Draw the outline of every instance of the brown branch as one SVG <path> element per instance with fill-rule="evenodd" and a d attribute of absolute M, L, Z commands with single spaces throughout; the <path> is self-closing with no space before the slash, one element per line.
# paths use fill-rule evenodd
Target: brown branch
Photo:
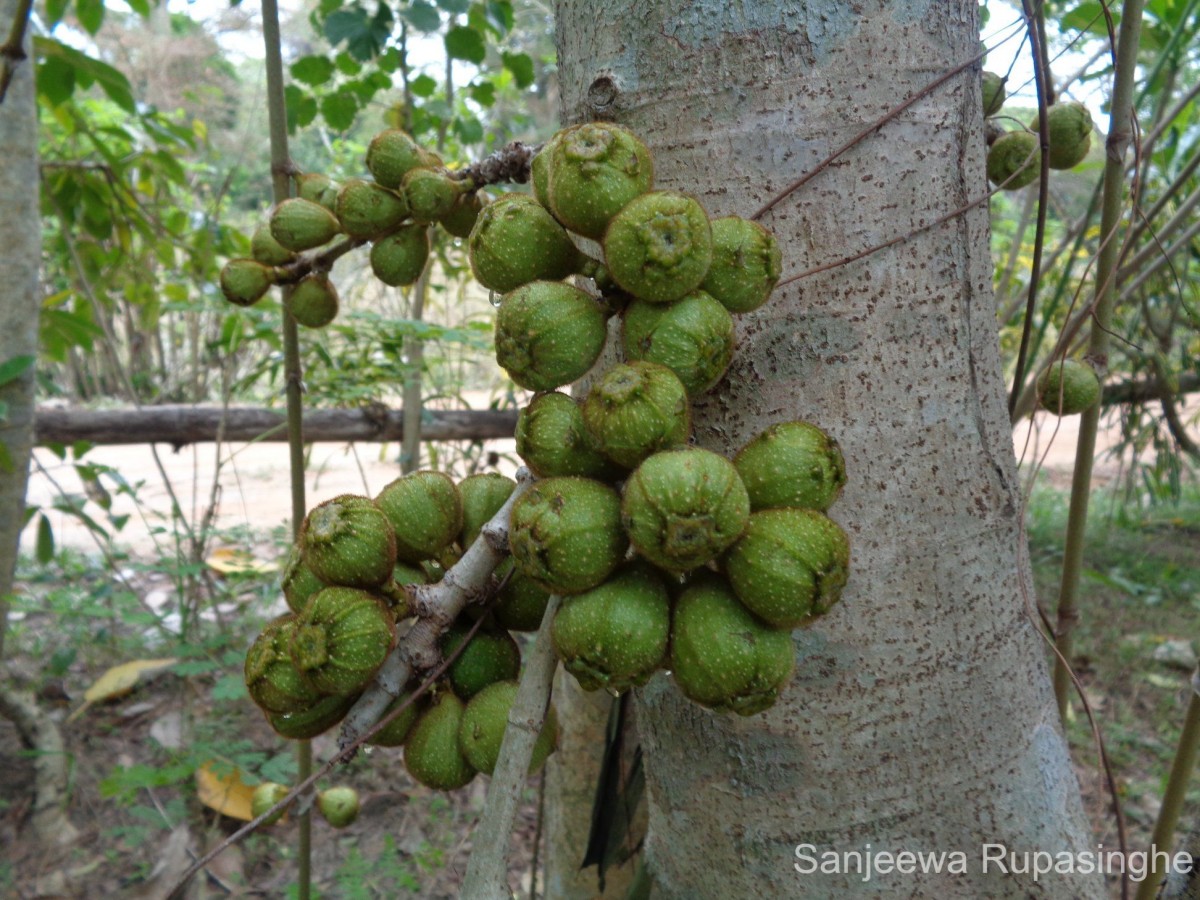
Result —
<path fill-rule="evenodd" d="M 177 448 L 191 443 L 223 441 L 287 442 L 284 411 L 262 408 L 233 408 L 182 406 L 160 406 L 102 411 L 44 408 L 37 411 L 35 422 L 36 441 L 39 446 L 85 441 L 99 445 L 121 445 L 147 443 L 168 443 Z M 303 442 L 397 441 L 403 438 L 403 410 L 389 409 L 379 404 L 358 409 L 310 410 L 303 423 Z M 423 441 L 474 440 L 512 437 L 517 411 L 427 410 L 422 425 Z"/>
<path fill-rule="evenodd" d="M 531 145 L 520 142 L 512 142 L 481 160 L 463 169 L 450 172 L 451 177 L 458 180 L 471 180 L 476 187 L 503 182 L 526 183 L 529 179 L 532 159 L 541 148 L 541 144 Z"/>
<path fill-rule="evenodd" d="M 4 44 L 0 46 L 0 60 L 3 64 L 0 70 L 0 104 L 4 100 L 17 67 L 28 58 L 24 48 L 25 36 L 32 7 L 32 0 L 19 0 L 9 34 Z"/>
<path fill-rule="evenodd" d="M 1111 405 L 1143 403 L 1159 400 L 1167 396 L 1178 396 L 1200 390 L 1200 374 L 1186 373 L 1178 377 L 1176 384 L 1170 384 L 1154 378 L 1137 381 L 1127 381 L 1106 385 L 1103 390 L 1101 401 L 1102 405 Z"/>

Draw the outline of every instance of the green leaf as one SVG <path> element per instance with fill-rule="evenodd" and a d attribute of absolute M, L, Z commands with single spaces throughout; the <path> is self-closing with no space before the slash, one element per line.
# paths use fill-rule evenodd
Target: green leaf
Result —
<path fill-rule="evenodd" d="M 216 682 L 212 688 L 211 695 L 214 700 L 241 700 L 248 696 L 243 675 L 223 675 Z"/>
<path fill-rule="evenodd" d="M 7 445 L 0 442 L 0 471 L 10 474 L 14 472 L 15 468 Z"/>
<path fill-rule="evenodd" d="M 293 132 L 297 129 L 305 127 L 314 120 L 318 112 L 318 108 L 316 100 L 307 94 L 295 84 L 285 87 L 285 99 L 287 110 L 289 132 Z"/>
<path fill-rule="evenodd" d="M 149 0 L 126 0 L 129 6 L 139 15 L 144 18 L 148 18 L 153 8 Z"/>
<path fill-rule="evenodd" d="M 424 0 L 415 0 L 412 4 L 401 11 L 402 17 L 418 31 L 429 33 L 437 31 L 441 25 L 441 20 L 437 8 Z"/>
<path fill-rule="evenodd" d="M 58 23 L 63 17 L 69 4 L 69 0 L 47 0 L 45 7 L 45 14 L 46 20 L 45 24 L 49 27 Z"/>
<path fill-rule="evenodd" d="M 36 558 L 43 565 L 47 564 L 54 559 L 55 551 L 55 542 L 51 523 L 45 515 L 40 515 L 36 543 Z"/>
<path fill-rule="evenodd" d="M 344 74 L 352 77 L 358 75 L 362 69 L 362 64 L 353 58 L 349 53 L 344 52 L 338 54 L 335 58 L 335 64 L 338 70 Z"/>
<path fill-rule="evenodd" d="M 373 58 L 381 52 L 390 37 L 394 21 L 390 7 L 385 3 L 380 3 L 374 15 L 370 17 L 362 7 L 336 10 L 329 15 L 324 24 L 325 37 L 335 46 L 344 42 L 350 55 L 358 60 L 365 61 Z"/>
<path fill-rule="evenodd" d="M 503 52 L 502 57 L 504 67 L 511 72 L 518 88 L 523 89 L 527 88 L 535 82 L 535 72 L 532 58 L 526 53 L 513 53 Z"/>
<path fill-rule="evenodd" d="M 392 74 L 400 68 L 402 59 L 400 51 L 395 47 L 389 47 L 377 58 L 376 63 L 382 73 Z"/>
<path fill-rule="evenodd" d="M 327 57 L 311 55 L 300 59 L 291 65 L 290 71 L 293 78 L 303 83 L 313 86 L 323 84 L 329 80 L 334 72 L 334 65 Z"/>
<path fill-rule="evenodd" d="M 77 50 L 50 38 L 39 37 L 34 40 L 35 51 L 48 63 L 51 58 L 55 58 L 73 67 L 75 71 L 75 81 L 85 87 L 95 82 L 110 99 L 128 113 L 136 113 L 136 106 L 128 79 L 118 70 Z"/>
<path fill-rule="evenodd" d="M 98 32 L 103 22 L 105 10 L 103 0 L 76 0 L 76 15 L 80 24 L 89 34 L 94 35 Z"/>
<path fill-rule="evenodd" d="M 75 67 L 60 58 L 48 58 L 38 65 L 36 79 L 37 89 L 52 106 L 58 106 L 71 98 L 75 87 Z"/>
<path fill-rule="evenodd" d="M 472 117 L 470 118 L 457 118 L 454 122 L 454 128 L 461 142 L 465 144 L 473 144 L 482 141 L 483 137 L 483 128 L 481 123 L 476 119 Z"/>
<path fill-rule="evenodd" d="M 488 0 L 485 7 L 487 20 L 498 36 L 503 37 L 512 30 L 514 22 L 514 13 L 512 4 L 507 0 Z"/>
<path fill-rule="evenodd" d="M 336 131 L 345 131 L 349 129 L 355 120 L 359 107 L 358 102 L 353 93 L 348 91 L 341 91 L 323 98 L 321 102 L 321 113 L 328 125 Z"/>
<path fill-rule="evenodd" d="M 454 14 L 462 14 L 467 12 L 470 7 L 470 0 L 437 0 L 439 7 L 448 12 Z"/>
<path fill-rule="evenodd" d="M 32 367 L 36 361 L 36 357 L 32 355 L 19 355 L 11 358 L 0 364 L 0 388 L 16 380 Z"/>
<path fill-rule="evenodd" d="M 436 80 L 425 74 L 421 74 L 410 82 L 410 90 L 413 95 L 418 97 L 425 98 L 429 97 L 436 91 L 438 84 Z"/>
<path fill-rule="evenodd" d="M 483 106 L 488 107 L 492 106 L 495 101 L 495 86 L 490 80 L 483 80 L 483 81 L 470 85 L 468 91 L 471 99 Z"/>
<path fill-rule="evenodd" d="M 448 31 L 444 39 L 446 51 L 451 58 L 463 60 L 479 64 L 483 62 L 486 57 L 486 46 L 482 35 L 474 29 L 466 26 L 456 26 Z"/>

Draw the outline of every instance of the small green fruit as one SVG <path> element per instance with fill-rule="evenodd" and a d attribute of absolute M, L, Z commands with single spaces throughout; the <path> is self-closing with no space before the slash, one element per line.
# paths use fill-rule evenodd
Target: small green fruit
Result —
<path fill-rule="evenodd" d="M 409 216 L 409 209 L 403 196 L 378 184 L 355 178 L 344 183 L 338 191 L 336 203 L 337 218 L 343 231 L 351 238 L 373 240 L 396 229 Z"/>
<path fill-rule="evenodd" d="M 544 144 L 542 148 L 533 158 L 530 165 L 530 182 L 534 197 L 543 208 L 550 211 L 549 186 L 550 162 L 554 147 L 566 136 L 569 131 L 580 126 L 572 126 L 557 132 Z"/>
<path fill-rule="evenodd" d="M 497 763 L 509 713 L 516 697 L 518 685 L 515 680 L 496 682 L 483 689 L 466 705 L 459 731 L 459 744 L 465 758 L 478 771 L 492 776 Z M 532 774 L 538 770 L 555 747 L 557 740 L 557 720 L 555 710 L 551 705 L 535 742 L 528 771 Z"/>
<path fill-rule="evenodd" d="M 514 567 L 509 558 L 497 569 L 496 576 L 502 579 L 508 571 L 512 571 L 499 593 L 493 609 L 493 616 L 499 626 L 511 631 L 530 632 L 537 631 L 541 624 L 550 595 L 546 590 Z"/>
<path fill-rule="evenodd" d="M 836 441 L 818 427 L 807 422 L 793 421 L 772 425 L 744 446 L 735 457 L 733 462 L 749 494 L 752 511 L 776 507 L 798 507 L 824 511 L 838 498 L 846 481 L 844 458 Z"/>
<path fill-rule="evenodd" d="M 609 223 L 631 200 L 649 191 L 653 180 L 653 167 L 649 151 L 643 143 L 624 127 L 608 122 L 595 122 L 571 128 L 554 141 L 548 158 L 546 196 L 556 218 L 572 231 L 597 240 L 601 239 Z"/>
<path fill-rule="evenodd" d="M 299 539 L 305 561 L 314 574 L 326 584 L 368 588 L 383 584 L 391 578 L 396 561 L 395 540 L 391 525 L 381 509 L 368 497 L 342 495 L 318 504 L 308 513 L 302 525 Z"/>
<path fill-rule="evenodd" d="M 653 453 L 685 444 L 690 434 L 690 411 L 684 386 L 670 369 L 652 362 L 635 361 L 613 366 L 592 387 L 583 404 L 583 414 L 586 427 L 604 454 L 623 468 L 632 469 Z"/>
<path fill-rule="evenodd" d="M 438 220 L 446 232 L 456 237 L 466 239 L 472 231 L 485 204 L 482 193 L 477 191 L 470 191 L 460 195 L 449 211 Z"/>
<path fill-rule="evenodd" d="M 404 760 L 407 771 L 419 783 L 436 790 L 451 790 L 464 786 L 472 780 L 476 772 L 461 751 L 458 737 L 465 707 L 462 701 L 451 692 L 445 691 L 420 717 L 410 732 L 405 743 Z"/>
<path fill-rule="evenodd" d="M 421 697 L 410 703 L 408 702 L 413 694 L 413 690 L 406 690 L 398 697 L 392 701 L 381 715 L 380 720 L 384 719 L 395 710 L 404 704 L 409 703 L 400 713 L 370 739 L 367 743 L 378 746 L 395 747 L 403 745 L 414 724 L 426 707 L 426 697 Z"/>
<path fill-rule="evenodd" d="M 417 168 L 408 172 L 404 177 L 401 188 L 411 216 L 416 223 L 430 224 L 439 220 L 449 214 L 462 192 L 463 182 L 451 178 L 445 174 L 425 168 Z"/>
<path fill-rule="evenodd" d="M 603 239 L 605 258 L 611 276 L 620 287 L 637 297 L 652 302 L 669 302 L 680 299 L 698 288 L 705 279 L 713 258 L 713 244 L 711 226 L 703 207 L 691 197 L 673 192 L 654 192 L 634 198 L 611 220 Z"/>
<path fill-rule="evenodd" d="M 317 798 L 317 808 L 324 819 L 334 828 L 343 828 L 349 826 L 357 819 L 360 808 L 359 794 L 352 788 L 343 786 L 330 788 L 324 791 L 319 792 Z"/>
<path fill-rule="evenodd" d="M 1029 185 L 1039 178 L 1041 162 L 1038 136 L 1028 131 L 1021 130 L 1006 133 L 997 139 L 990 148 L 987 155 L 987 174 L 990 181 L 1006 190 L 1016 190 Z"/>
<path fill-rule="evenodd" d="M 230 260 L 222 269 L 220 275 L 220 286 L 226 300 L 236 305 L 245 307 L 252 305 L 262 298 L 274 283 L 275 278 L 273 269 L 253 259 L 239 258 Z"/>
<path fill-rule="evenodd" d="M 791 508 L 761 510 L 752 514 L 745 535 L 724 555 L 723 568 L 739 599 L 756 616 L 775 628 L 793 628 L 828 610 L 839 598 L 848 576 L 850 553 L 846 534 L 831 520 L 817 511 Z"/>
<path fill-rule="evenodd" d="M 434 471 L 418 471 L 399 478 L 387 485 L 376 498 L 376 503 L 386 515 L 396 536 L 398 561 L 417 563 L 434 558 L 457 539 L 463 524 L 462 500 L 456 485 L 451 478 L 443 473 Z"/>
<path fill-rule="evenodd" d="M 573 398 L 556 391 L 536 395 L 519 414 L 515 429 L 516 450 L 527 466 L 540 478 L 563 476 L 581 476 L 604 481 L 616 480 L 622 470 L 604 456 L 584 423 L 582 408 Z"/>
<path fill-rule="evenodd" d="M 304 561 L 300 546 L 295 544 L 290 549 L 282 574 L 281 585 L 288 606 L 295 613 L 302 612 L 311 596 L 327 585 L 316 576 Z"/>
<path fill-rule="evenodd" d="M 463 525 L 458 539 L 459 545 L 464 550 L 471 546 L 479 535 L 481 530 L 501 508 L 515 489 L 517 483 L 512 479 L 497 473 L 477 473 L 466 478 L 459 482 L 458 486 L 463 508 Z"/>
<path fill-rule="evenodd" d="M 407 286 L 416 282 L 424 269 L 428 259 L 430 246 L 427 228 L 422 225 L 401 226 L 397 231 L 374 242 L 370 252 L 370 263 L 373 272 L 378 279 L 389 286 Z"/>
<path fill-rule="evenodd" d="M 325 207 L 315 202 L 301 198 L 292 198 L 283 201 L 275 208 L 269 219 L 270 233 L 281 246 L 290 251 L 301 252 L 318 247 L 328 242 L 341 231 L 338 219 Z"/>
<path fill-rule="evenodd" d="M 605 317 L 598 304 L 584 291 L 566 283 L 554 281 L 535 281 L 517 288 L 503 297 L 495 322 L 495 349 L 497 362 L 519 386 L 532 390 L 550 390 L 578 379 L 590 369 L 602 351 L 607 333 Z"/>
<path fill-rule="evenodd" d="M 554 647 L 566 670 L 574 676 L 585 690 L 604 688 L 612 692 L 620 692 L 644 684 L 663 661 L 667 651 L 670 628 L 670 597 L 665 582 L 653 568 L 644 563 L 636 562 L 625 566 L 601 585 L 565 600 L 556 615 L 552 627 Z"/>
<path fill-rule="evenodd" d="M 700 287 L 716 299 L 730 312 L 737 314 L 753 311 L 765 303 L 780 278 L 782 269 L 780 248 L 773 235 L 759 224 L 736 216 L 717 218 L 712 221 L 713 255 L 712 264 Z"/>
<path fill-rule="evenodd" d="M 269 782 L 263 782 L 256 787 L 251 798 L 251 814 L 254 819 L 261 816 L 278 803 L 285 799 L 290 792 L 288 787 L 277 783 Z M 286 812 L 282 809 L 263 821 L 263 824 L 268 826 L 276 824 Z"/>
<path fill-rule="evenodd" d="M 345 695 L 357 692 L 364 688 L 385 660 L 395 641 L 394 617 L 383 600 L 363 590 L 345 587 L 328 587 L 314 595 L 305 610 L 298 618 L 290 645 L 291 656 L 296 666 L 312 686 L 323 693 Z"/>
<path fill-rule="evenodd" d="M 1052 363 L 1038 379 L 1037 388 L 1040 405 L 1045 409 L 1060 416 L 1078 415 L 1094 406 L 1100 401 L 1102 391 L 1100 382 L 1093 367 L 1086 362 L 1074 359 L 1064 359 Z"/>
<path fill-rule="evenodd" d="M 289 647 L 295 624 L 295 616 L 288 615 L 276 619 L 267 624 L 248 650 L 244 666 L 244 678 L 249 695 L 258 706 L 268 713 L 290 713 L 306 710 L 322 697 L 303 677 L 292 661 Z"/>
<path fill-rule="evenodd" d="M 322 274 L 311 274 L 303 279 L 289 292 L 285 294 L 285 307 L 298 324 L 310 328 L 324 328 L 336 317 L 339 307 L 338 293 L 330 280 Z"/>
<path fill-rule="evenodd" d="M 279 735 L 290 740 L 309 740 L 325 732 L 342 720 L 358 698 L 358 693 L 347 696 L 333 695 L 322 698 L 308 709 L 292 713 L 267 715 L 268 722 Z"/>
<path fill-rule="evenodd" d="M 742 481 L 732 463 L 718 454 L 696 447 L 654 454 L 642 462 L 625 483 L 622 500 L 622 523 L 635 549 L 649 561 L 669 571 L 680 572 L 701 566 L 716 558 L 738 539 L 746 529 L 750 513 L 750 501 Z"/>
<path fill-rule="evenodd" d="M 507 631 L 481 628 L 472 638 L 447 671 L 451 687 L 460 699 L 467 701 L 485 687 L 498 681 L 517 678 L 520 668 L 520 653 L 518 645 Z M 451 626 L 443 636 L 441 646 L 443 657 L 450 657 L 461 644 L 472 624 L 461 620 Z"/>
<path fill-rule="evenodd" d="M 667 366 L 676 374 L 691 397 L 704 393 L 718 382 L 728 367 L 734 352 L 734 325 L 732 317 L 725 307 L 704 291 L 696 291 L 670 304 L 650 303 L 636 299 L 626 307 L 623 317 L 623 340 L 627 358 L 652 362 Z"/>
<path fill-rule="evenodd" d="M 549 591 L 565 595 L 583 592 L 602 583 L 622 560 L 628 546 L 620 521 L 620 498 L 613 489 L 599 482 L 583 478 L 547 478 L 536 483 L 513 504 L 510 527 L 510 547 L 516 568 Z"/>
<path fill-rule="evenodd" d="M 1083 104 L 1072 101 L 1064 101 L 1052 105 L 1047 111 L 1048 133 L 1050 145 L 1048 163 L 1050 168 L 1059 170 L 1073 168 L 1084 160 L 1090 151 L 1093 123 L 1090 112 Z M 1030 126 L 1035 130 L 1039 127 L 1036 118 Z"/>
<path fill-rule="evenodd" d="M 287 264 L 296 258 L 296 254 L 281 245 L 271 233 L 269 224 L 265 223 L 258 226 L 251 237 L 251 254 L 254 260 L 269 266 L 278 266 Z"/>
<path fill-rule="evenodd" d="M 1006 99 L 1006 78 L 996 73 L 985 71 L 982 74 L 982 101 L 984 116 L 988 117 L 996 115 L 1001 109 Z"/>
<path fill-rule="evenodd" d="M 471 267 L 477 281 L 490 290 L 505 293 L 535 280 L 558 280 L 574 272 L 580 266 L 580 254 L 561 225 L 530 196 L 518 194 L 507 194 L 482 209 L 469 236 L 468 245 Z"/>
<path fill-rule="evenodd" d="M 377 134 L 369 144 L 366 156 L 366 165 L 375 181 L 386 188 L 395 189 L 400 187 L 404 177 L 408 172 L 418 167 L 427 165 L 424 150 L 405 132 L 398 129 L 390 129 Z"/>
<path fill-rule="evenodd" d="M 770 628 L 750 613 L 738 600 L 727 582 L 712 573 L 701 572 L 677 598 L 672 619 L 670 666 L 674 678 L 682 693 L 694 702 L 721 711 L 729 710 L 744 716 L 756 714 L 774 705 L 780 691 L 790 678 L 794 668 L 795 652 L 789 631 Z"/>
<path fill-rule="evenodd" d="M 301 198 L 325 207 L 332 213 L 334 211 L 329 201 L 336 196 L 336 187 L 329 177 L 321 173 L 304 173 L 296 177 L 297 187 L 297 195 Z"/>

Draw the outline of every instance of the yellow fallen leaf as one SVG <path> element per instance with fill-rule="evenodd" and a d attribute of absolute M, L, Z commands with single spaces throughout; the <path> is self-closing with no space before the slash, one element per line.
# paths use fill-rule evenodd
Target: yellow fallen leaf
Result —
<path fill-rule="evenodd" d="M 72 721 L 84 712 L 92 704 L 122 696 L 130 692 L 142 677 L 158 673 L 174 665 L 179 661 L 175 658 L 136 660 L 107 669 L 84 693 L 84 704 L 72 714 L 67 721 Z"/>
<path fill-rule="evenodd" d="M 206 560 L 206 564 L 220 575 L 267 575 L 277 572 L 281 565 L 276 561 L 257 559 L 251 554 L 243 550 L 232 548 L 220 548 L 213 551 Z"/>
<path fill-rule="evenodd" d="M 226 816 L 243 821 L 252 821 L 251 805 L 254 788 L 246 784 L 242 779 L 240 770 L 233 768 L 224 775 L 218 775 L 210 761 L 201 766 L 195 773 L 198 799 L 206 806 Z"/>

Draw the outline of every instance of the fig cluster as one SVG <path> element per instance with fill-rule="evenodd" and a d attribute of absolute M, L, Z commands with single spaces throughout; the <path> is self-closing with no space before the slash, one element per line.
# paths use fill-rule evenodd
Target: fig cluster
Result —
<path fill-rule="evenodd" d="M 982 76 L 982 100 L 984 114 L 989 124 L 989 147 L 986 164 L 988 180 L 1004 190 L 1017 190 L 1036 182 L 1040 176 L 1041 154 L 1038 118 L 1013 130 L 1006 130 L 1001 121 L 1001 112 L 1006 99 L 1005 78 L 999 74 L 985 71 Z M 1049 149 L 1048 162 L 1051 169 L 1071 169 L 1083 162 L 1091 148 L 1091 138 L 1094 127 L 1089 109 L 1080 102 L 1058 100 L 1047 109 Z"/>
<path fill-rule="evenodd" d="M 321 255 L 341 235 L 358 243 L 370 242 L 370 266 L 375 277 L 391 287 L 415 284 L 426 265 L 430 251 L 429 225 L 438 224 L 450 235 L 465 238 L 473 227 L 485 200 L 471 179 L 453 177 L 438 155 L 418 145 L 406 132 L 392 128 L 377 135 L 369 145 L 365 162 L 371 178 L 350 179 L 339 185 L 320 173 L 305 173 L 295 176 L 296 195 L 276 205 L 250 238 L 251 257 L 231 259 L 221 271 L 220 282 L 225 299 L 241 307 L 255 304 L 275 284 L 295 285 L 285 296 L 285 306 L 300 325 L 319 329 L 331 323 L 338 312 L 339 294 L 327 274 L 332 263 Z"/>

